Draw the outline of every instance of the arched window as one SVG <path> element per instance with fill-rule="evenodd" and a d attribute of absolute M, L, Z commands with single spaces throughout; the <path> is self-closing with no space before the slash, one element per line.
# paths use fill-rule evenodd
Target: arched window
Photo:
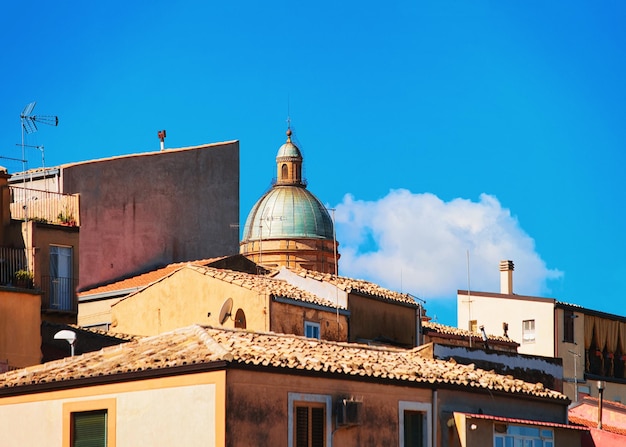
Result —
<path fill-rule="evenodd" d="M 238 309 L 235 316 L 235 327 L 238 328 L 242 329 L 246 329 L 246 319 L 244 311 L 242 309 Z"/>
<path fill-rule="evenodd" d="M 288 175 L 288 169 L 287 164 L 283 164 L 281 168 L 281 179 L 287 179 Z"/>

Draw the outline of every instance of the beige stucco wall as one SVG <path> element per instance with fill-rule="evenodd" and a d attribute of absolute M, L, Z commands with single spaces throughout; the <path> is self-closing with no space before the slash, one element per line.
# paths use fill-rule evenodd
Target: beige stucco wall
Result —
<path fill-rule="evenodd" d="M 33 291 L 18 290 L 8 287 L 0 287 L 0 361 L 8 362 L 9 366 L 22 367 L 38 364 L 41 359 L 41 337 L 40 333 L 41 319 L 41 296 Z"/>
<path fill-rule="evenodd" d="M 225 412 L 224 393 L 225 373 L 220 371 L 182 376 L 138 381 L 13 397 L 0 398 L 0 445 L 7 447 L 37 446 L 66 447 L 62 442 L 65 430 L 63 418 L 64 404 L 86 402 L 95 400 L 114 399 L 116 408 L 116 442 L 108 447 L 145 445 L 169 447 L 174 445 L 197 446 L 224 446 L 225 433 L 224 428 Z"/>
<path fill-rule="evenodd" d="M 503 321 L 509 324 L 508 336 L 520 345 L 518 352 L 525 354 L 539 355 L 551 357 L 555 355 L 554 301 L 553 299 L 479 292 L 472 292 L 469 298 L 472 302 L 468 304 L 468 296 L 466 291 L 459 291 L 457 298 L 457 317 L 458 327 L 462 329 L 468 329 L 469 320 L 477 320 L 477 327 L 484 325 L 485 331 L 489 334 L 503 335 Z M 522 325 L 524 320 L 535 320 L 535 343 L 524 342 L 522 338 Z"/>
<path fill-rule="evenodd" d="M 145 271 L 155 266 L 238 253 L 238 229 L 232 225 L 239 223 L 239 142 L 232 142 L 124 156 L 62 166 L 61 181 L 64 193 L 80 193 L 80 229 L 81 273 L 79 288 L 83 289 L 137 272 Z"/>
<path fill-rule="evenodd" d="M 235 326 L 234 318 L 238 309 L 242 309 L 245 313 L 247 329 L 259 331 L 269 331 L 269 315 L 268 296 L 237 285 L 221 281 L 200 273 L 192 268 L 184 267 L 168 277 L 120 301 L 112 307 L 112 332 L 142 335 L 153 335 L 194 324 L 201 324 L 231 328 Z M 232 316 L 220 325 L 219 314 L 222 305 L 229 298 L 233 299 Z"/>

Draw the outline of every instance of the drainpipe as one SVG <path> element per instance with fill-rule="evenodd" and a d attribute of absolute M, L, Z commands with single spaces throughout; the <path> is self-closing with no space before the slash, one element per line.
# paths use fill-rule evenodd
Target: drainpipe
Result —
<path fill-rule="evenodd" d="M 432 406 L 433 410 L 432 421 L 432 447 L 436 447 L 438 444 L 437 430 L 438 410 L 438 393 L 436 389 L 434 389 L 432 395 Z"/>

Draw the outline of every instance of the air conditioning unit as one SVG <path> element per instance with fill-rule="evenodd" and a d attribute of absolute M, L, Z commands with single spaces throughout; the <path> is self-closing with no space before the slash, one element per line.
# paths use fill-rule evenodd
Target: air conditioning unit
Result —
<path fill-rule="evenodd" d="M 362 402 L 361 400 L 357 400 L 353 398 L 342 398 L 337 401 L 337 410 L 336 414 L 337 426 L 342 426 L 343 427 L 348 426 L 361 425 Z"/>

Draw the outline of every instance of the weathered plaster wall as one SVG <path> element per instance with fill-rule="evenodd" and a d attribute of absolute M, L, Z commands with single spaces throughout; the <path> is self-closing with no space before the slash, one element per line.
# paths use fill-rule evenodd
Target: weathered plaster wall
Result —
<path fill-rule="evenodd" d="M 331 396 L 333 404 L 339 397 L 354 396 L 362 399 L 362 425 L 338 429 L 333 436 L 333 445 L 345 447 L 368 447 L 391 446 L 399 444 L 399 401 L 411 401 L 430 404 L 431 392 L 425 389 L 380 384 L 368 382 L 255 372 L 232 369 L 228 371 L 227 414 L 227 446 L 233 447 L 254 445 L 258 447 L 273 446 L 288 446 L 288 397 L 290 393 L 325 395 Z"/>
<path fill-rule="evenodd" d="M 238 229 L 232 225 L 239 223 L 239 142 L 225 143 L 119 157 L 63 166 L 62 176 L 63 192 L 68 193 L 80 193 L 80 227 L 81 273 L 79 288 L 84 288 L 112 280 L 159 265 L 238 253 Z"/>
<path fill-rule="evenodd" d="M 270 330 L 274 332 L 294 334 L 304 336 L 304 320 L 319 323 L 320 325 L 320 338 L 325 340 L 338 341 L 348 341 L 348 324 L 346 316 L 335 312 L 276 302 L 272 300 L 270 315 Z"/>
<path fill-rule="evenodd" d="M 348 309 L 351 313 L 350 322 L 350 341 L 357 341 L 362 339 L 371 340 L 380 337 L 391 340 L 395 343 L 409 347 L 415 346 L 416 328 L 417 320 L 416 309 L 406 306 L 376 300 L 351 293 L 348 299 L 349 305 Z"/>

